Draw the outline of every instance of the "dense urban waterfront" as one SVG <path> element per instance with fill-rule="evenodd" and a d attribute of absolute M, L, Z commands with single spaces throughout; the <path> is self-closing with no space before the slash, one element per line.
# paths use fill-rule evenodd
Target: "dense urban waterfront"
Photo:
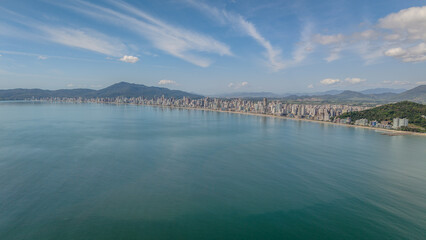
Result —
<path fill-rule="evenodd" d="M 290 103 L 274 100 L 270 101 L 266 98 L 260 100 L 233 98 L 235 99 L 209 98 L 192 99 L 184 97 L 180 99 L 170 98 L 166 98 L 163 96 L 159 98 L 151 98 L 137 97 L 129 98 L 125 97 L 107 98 L 39 98 L 27 99 L 28 101 L 43 102 L 76 103 L 96 103 L 141 105 L 191 109 L 225 112 L 280 117 L 300 120 L 317 121 L 329 123 L 342 124 L 348 126 L 352 126 L 385 130 L 400 130 L 408 125 L 409 120 L 405 118 L 393 118 L 393 121 L 381 121 L 362 119 L 352 121 L 350 117 L 340 118 L 341 114 L 366 110 L 371 108 L 372 104 L 360 105 L 336 104 L 318 104 Z M 391 131 L 391 134 L 410 134 L 426 136 L 426 133 L 416 133 L 404 131 Z"/>
<path fill-rule="evenodd" d="M 45 103 L 41 102 L 0 102 L 0 216 L 0 239 L 239 239 L 422 239 L 426 234 L 426 183 L 425 138 L 418 136 L 384 136 L 368 129 L 343 127 L 339 125 L 315 123 L 257 116 L 133 105 Z"/>

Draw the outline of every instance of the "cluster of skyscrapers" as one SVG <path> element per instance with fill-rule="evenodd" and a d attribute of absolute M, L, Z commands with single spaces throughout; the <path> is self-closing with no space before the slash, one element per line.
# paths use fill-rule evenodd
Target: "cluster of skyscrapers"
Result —
<path fill-rule="evenodd" d="M 261 114 L 280 116 L 285 116 L 293 118 L 300 118 L 324 121 L 333 121 L 343 123 L 351 123 L 345 119 L 334 118 L 344 113 L 355 111 L 361 111 L 369 108 L 364 106 L 356 106 L 337 104 L 298 104 L 286 103 L 277 100 L 269 101 L 265 98 L 261 100 L 239 99 L 204 98 L 198 99 L 192 99 L 184 97 L 179 99 L 171 98 L 166 98 L 164 96 L 157 98 L 146 98 L 142 97 L 132 98 L 121 97 L 113 98 L 92 98 L 88 99 L 82 98 L 58 98 L 44 99 L 49 101 L 82 102 L 104 103 L 127 104 L 150 105 L 159 106 L 204 109 L 220 111 L 226 111 Z"/>

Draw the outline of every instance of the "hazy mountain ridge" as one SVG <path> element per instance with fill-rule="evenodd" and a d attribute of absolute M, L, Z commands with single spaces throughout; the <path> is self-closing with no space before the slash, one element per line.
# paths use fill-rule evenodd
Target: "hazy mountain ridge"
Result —
<path fill-rule="evenodd" d="M 200 98 L 203 96 L 178 90 L 171 90 L 167 88 L 155 87 L 151 87 L 140 84 L 129 83 L 125 82 L 121 82 L 99 90 L 85 89 L 67 89 L 53 90 L 31 89 L 18 89 L 0 90 L 0 100 L 22 100 L 32 98 L 65 97 L 73 97 L 94 98 L 98 97 L 103 98 L 126 97 L 140 97 L 142 96 L 147 98 L 160 97 L 163 95 L 168 98 L 183 98 L 181 97 Z"/>
<path fill-rule="evenodd" d="M 419 103 L 426 103 L 426 85 L 421 85 L 411 89 L 398 94 L 396 93 L 365 94 L 360 92 L 351 91 L 347 90 L 335 95 L 325 95 L 307 96 L 289 96 L 284 98 L 284 100 L 295 101 L 305 101 L 328 102 L 368 102 L 387 103 L 401 101 L 411 101 Z"/>
<path fill-rule="evenodd" d="M 143 97 L 147 98 L 160 97 L 163 95 L 167 98 L 180 98 L 184 97 L 195 98 L 201 98 L 204 96 L 177 90 L 172 90 L 167 88 L 157 87 L 151 87 L 140 84 L 129 83 L 125 82 L 120 82 L 99 90 L 85 89 L 65 89 L 53 90 L 31 89 L 21 89 L 0 90 L 0 100 L 20 100 L 32 98 L 63 97 L 103 98 L 126 97 Z M 334 90 L 321 93 L 315 93 L 318 95 L 295 95 L 285 96 L 276 94 L 269 92 L 251 92 L 239 93 L 239 95 L 234 95 L 230 94 L 222 97 L 227 98 L 259 98 L 263 97 L 279 99 L 286 101 L 310 101 L 314 102 L 341 103 L 349 102 L 356 103 L 366 102 L 377 103 L 387 103 L 401 101 L 411 101 L 421 103 L 426 103 L 426 85 L 422 85 L 398 94 L 389 92 L 374 94 L 366 94 L 362 92 L 382 92 L 387 90 L 381 89 L 373 89 L 360 92 L 347 90 L 346 91 Z"/>
<path fill-rule="evenodd" d="M 379 94 L 390 93 L 394 93 L 398 94 L 403 92 L 408 90 L 406 89 L 401 89 L 383 88 L 377 88 L 373 89 L 367 89 L 362 91 L 358 91 L 364 94 Z"/>
<path fill-rule="evenodd" d="M 292 97 L 299 96 L 314 96 L 333 95 L 337 95 L 342 93 L 346 91 L 350 91 L 352 90 L 328 90 L 330 91 L 318 92 L 311 92 L 307 93 L 299 92 L 291 92 L 280 94 L 275 93 L 271 92 L 235 92 L 222 94 L 211 95 L 215 97 L 234 98 L 255 98 L 259 97 L 276 98 Z M 373 89 L 368 89 L 360 91 L 352 91 L 356 92 L 369 95 L 370 94 L 398 94 L 407 90 L 404 89 L 380 88 Z"/>

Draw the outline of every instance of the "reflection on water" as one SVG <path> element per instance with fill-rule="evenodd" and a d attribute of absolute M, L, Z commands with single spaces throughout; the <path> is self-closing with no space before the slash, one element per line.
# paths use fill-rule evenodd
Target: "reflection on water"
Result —
<path fill-rule="evenodd" d="M 1 102 L 0 110 L 0 239 L 257 239 L 422 239 L 426 234 L 426 161 L 425 138 L 417 136 L 385 136 L 372 130 L 273 118 L 203 111 L 123 105 L 79 104 L 54 104 Z"/>

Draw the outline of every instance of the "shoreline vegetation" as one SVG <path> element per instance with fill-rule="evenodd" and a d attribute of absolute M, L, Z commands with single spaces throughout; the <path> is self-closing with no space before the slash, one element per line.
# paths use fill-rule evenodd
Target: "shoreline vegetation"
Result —
<path fill-rule="evenodd" d="M 175 106 L 171 106 L 156 104 L 127 103 L 117 102 L 80 102 L 76 101 L 68 102 L 70 101 L 47 100 L 29 100 L 32 102 L 36 101 L 45 102 L 75 103 L 88 103 L 103 104 L 124 105 L 147 106 L 156 107 L 160 108 L 177 109 L 193 110 L 204 111 L 216 112 L 237 114 L 248 115 L 262 117 L 268 117 L 298 121 L 314 122 L 315 123 L 330 124 L 340 126 L 366 129 L 373 130 L 383 135 L 394 136 L 410 135 L 421 136 L 426 137 L 426 133 L 418 132 L 405 131 L 392 129 L 380 128 L 368 126 L 357 125 L 341 123 L 311 119 L 301 118 L 297 118 L 285 116 L 281 116 L 272 114 L 262 113 L 247 112 L 224 110 L 215 109 L 192 107 Z"/>

